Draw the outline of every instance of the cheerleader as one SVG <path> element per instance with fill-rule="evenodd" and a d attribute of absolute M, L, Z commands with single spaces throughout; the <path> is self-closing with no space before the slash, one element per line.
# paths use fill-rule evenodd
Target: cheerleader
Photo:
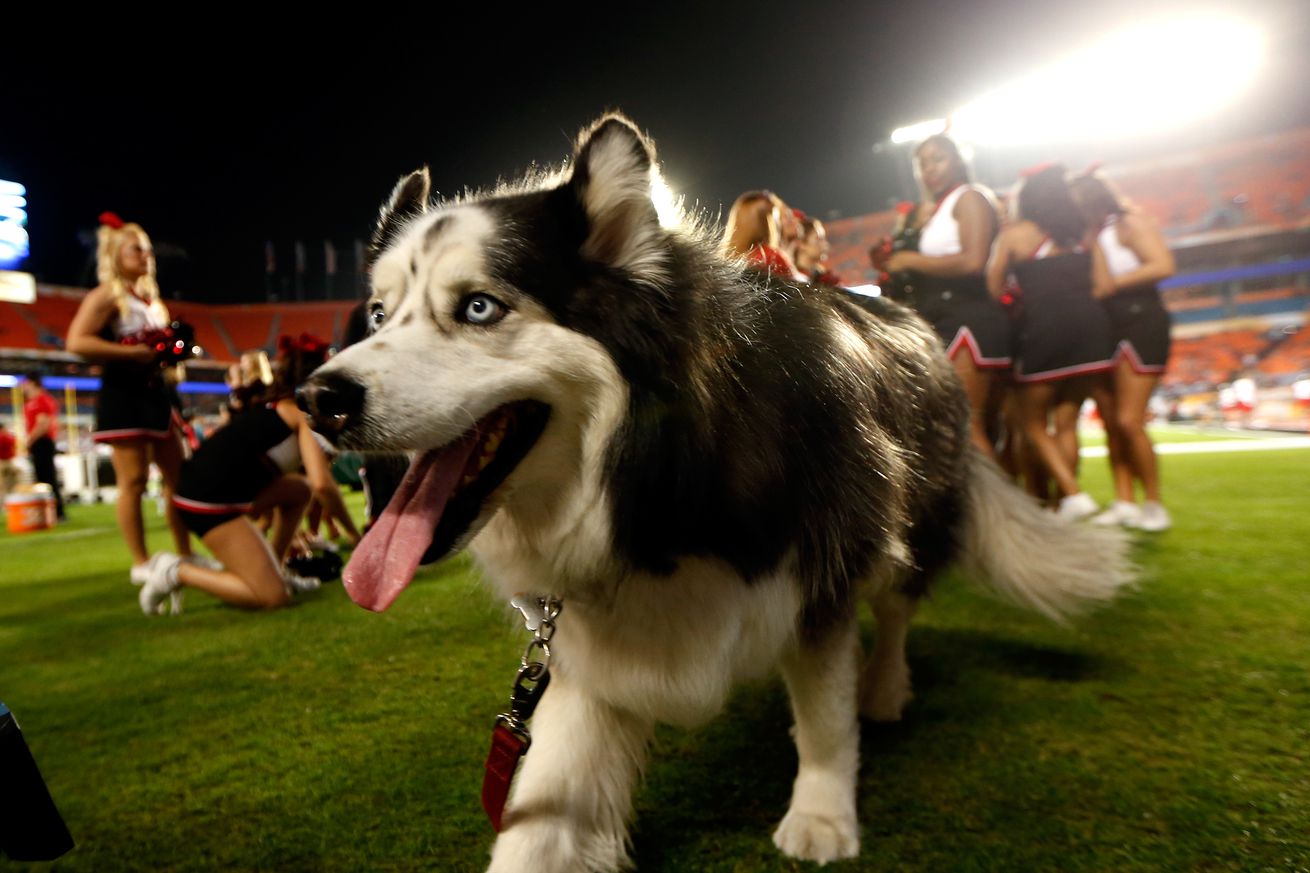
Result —
<path fill-rule="evenodd" d="M 149 554 L 146 544 L 141 505 L 151 461 L 160 469 L 167 516 L 178 554 L 190 557 L 188 533 L 171 504 L 183 457 L 183 447 L 163 371 L 151 346 L 131 342 L 142 333 L 167 327 L 170 317 L 160 298 L 151 243 L 141 226 L 104 212 L 97 234 L 97 286 L 85 296 L 69 327 L 65 346 L 70 352 L 102 364 L 101 387 L 97 400 L 94 441 L 109 444 L 117 488 L 116 515 L 118 525 L 132 558 L 131 579 L 136 585 L 144 582 Z"/>
<path fill-rule="evenodd" d="M 778 196 L 768 191 L 750 191 L 739 196 L 730 209 L 722 245 L 724 253 L 730 257 L 744 256 L 753 266 L 783 279 L 803 282 L 807 279 L 796 268 L 790 256 L 784 252 L 783 225 L 784 210 L 790 217 L 790 212 Z"/>
<path fill-rule="evenodd" d="M 319 580 L 302 578 L 285 569 L 285 561 L 297 528 L 311 500 L 319 500 L 331 516 L 344 524 L 356 542 L 358 534 L 332 477 L 323 438 L 313 432 L 294 400 L 293 392 L 326 357 L 327 345 L 305 335 L 295 342 L 284 336 L 268 395 L 252 399 L 248 409 L 206 440 L 184 467 L 173 502 L 188 529 L 198 535 L 221 564 L 221 569 L 184 562 L 180 556 L 162 552 L 152 560 L 138 602 L 146 615 L 158 613 L 164 600 L 183 586 L 198 589 L 240 608 L 269 609 L 287 605 L 293 591 L 317 588 Z M 272 517 L 268 540 L 249 518 Z"/>
<path fill-rule="evenodd" d="M 1169 355 L 1171 319 L 1160 298 L 1157 283 L 1175 273 L 1175 260 L 1157 226 L 1145 215 L 1128 208 L 1104 180 L 1088 172 L 1071 180 L 1070 190 L 1105 256 L 1112 283 L 1112 293 L 1103 299 L 1116 345 L 1113 374 L 1106 393 L 1096 397 L 1105 428 L 1116 493 L 1116 502 L 1093 520 L 1099 524 L 1117 524 L 1149 531 L 1163 531 L 1171 527 L 1171 519 L 1161 502 L 1158 462 L 1146 425 L 1148 403 L 1164 372 Z M 1134 480 L 1141 483 L 1145 500 L 1139 509 L 1135 501 Z"/>
<path fill-rule="evenodd" d="M 987 268 L 987 288 L 999 300 L 1010 288 L 1011 275 L 1018 290 L 1019 308 L 1014 373 L 1022 432 L 1062 495 L 1057 511 L 1060 516 L 1076 521 L 1096 513 L 1097 503 L 1079 488 L 1075 463 L 1057 438 L 1048 433 L 1049 418 L 1076 420 L 1076 410 L 1093 390 L 1094 381 L 1111 370 L 1113 349 L 1108 317 L 1098 299 L 1109 293 L 1111 285 L 1104 258 L 1097 246 L 1084 246 L 1085 223 L 1066 186 L 1063 168 L 1051 164 L 1027 173 L 1015 199 L 1016 220 L 1000 233 Z"/>
<path fill-rule="evenodd" d="M 812 216 L 801 214 L 798 218 L 801 230 L 794 260 L 797 268 L 805 276 L 810 283 L 837 286 L 843 286 L 841 278 L 831 271 L 828 266 L 829 246 L 826 235 L 826 229 L 820 220 Z"/>
<path fill-rule="evenodd" d="M 925 139 L 915 150 L 915 171 L 922 193 L 921 203 L 905 216 L 898 234 L 917 238 L 917 251 L 876 249 L 872 255 L 875 268 L 902 279 L 891 286 L 888 296 L 915 309 L 931 323 L 942 340 L 967 393 L 971 412 L 971 440 L 981 450 L 995 459 L 993 444 L 988 432 L 988 411 L 1001 374 L 1011 366 L 1009 321 L 1000 304 L 988 295 L 983 273 L 999 224 L 994 195 L 984 187 L 970 184 L 968 170 L 954 141 L 942 134 Z"/>

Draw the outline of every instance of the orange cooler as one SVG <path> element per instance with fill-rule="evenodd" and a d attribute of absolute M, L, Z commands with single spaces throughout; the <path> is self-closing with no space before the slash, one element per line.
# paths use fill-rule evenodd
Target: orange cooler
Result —
<path fill-rule="evenodd" d="M 53 527 L 56 514 L 56 505 L 53 495 L 49 493 L 34 492 L 10 494 L 4 499 L 8 530 L 13 533 L 23 533 L 46 529 Z"/>

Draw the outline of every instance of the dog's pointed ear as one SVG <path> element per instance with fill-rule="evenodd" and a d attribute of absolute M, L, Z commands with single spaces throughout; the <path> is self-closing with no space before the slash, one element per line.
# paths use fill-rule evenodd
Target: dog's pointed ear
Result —
<path fill-rule="evenodd" d="M 425 213 L 428 208 L 431 186 L 430 174 L 427 165 L 400 179 L 394 188 L 387 202 L 382 206 L 376 227 L 368 248 L 368 263 L 370 267 L 386 247 L 400 225 L 411 218 Z"/>
<path fill-rule="evenodd" d="M 667 276 L 667 252 L 651 192 L 655 159 L 653 146 L 627 117 L 614 113 L 604 116 L 581 133 L 577 141 L 570 184 L 586 216 L 588 228 L 581 252 L 586 259 L 628 272 L 635 280 L 658 284 Z"/>

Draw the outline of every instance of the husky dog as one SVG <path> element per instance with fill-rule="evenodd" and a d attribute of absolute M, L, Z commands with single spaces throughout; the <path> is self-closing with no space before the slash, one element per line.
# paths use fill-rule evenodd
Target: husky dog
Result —
<path fill-rule="evenodd" d="M 820 863 L 857 855 L 858 717 L 898 720 L 912 692 L 903 650 L 909 621 L 930 577 L 953 557 L 1009 598 L 1057 619 L 1109 598 L 1130 580 L 1125 541 L 1119 531 L 1071 526 L 1042 511 L 969 445 L 968 406 L 943 348 L 927 324 L 896 303 L 782 281 L 722 256 L 706 232 L 688 223 L 662 225 L 651 197 L 658 176 L 652 143 L 628 119 L 610 113 L 580 133 L 572 159 L 561 171 L 453 202 L 432 204 L 426 169 L 401 180 L 382 211 L 373 245 L 371 335 L 322 366 L 299 397 L 318 429 L 344 448 L 413 452 L 406 480 L 354 555 L 346 575 L 350 596 L 366 608 L 385 610 L 409 582 L 417 566 L 467 547 L 499 593 L 548 592 L 565 604 L 552 645 L 552 681 L 535 712 L 532 749 L 522 763 L 492 855 L 492 871 L 614 871 L 628 866 L 630 802 L 657 721 L 689 726 L 715 715 L 735 681 L 779 667 L 791 698 L 799 763 L 789 807 L 772 837 L 783 854 Z M 878 623 L 875 651 L 861 672 L 856 612 L 859 599 L 869 600 Z"/>

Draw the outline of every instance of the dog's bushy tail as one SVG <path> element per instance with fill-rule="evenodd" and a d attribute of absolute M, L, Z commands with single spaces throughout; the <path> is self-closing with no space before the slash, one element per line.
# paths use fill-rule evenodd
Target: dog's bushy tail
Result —
<path fill-rule="evenodd" d="M 970 446 L 969 453 L 969 476 L 960 544 L 963 567 L 1005 599 L 1037 611 L 1059 623 L 1094 606 L 1110 601 L 1120 590 L 1135 583 L 1136 571 L 1129 557 L 1130 539 L 1123 529 L 1070 523 L 1041 508 L 1032 498 L 1019 489 L 995 463 Z"/>

